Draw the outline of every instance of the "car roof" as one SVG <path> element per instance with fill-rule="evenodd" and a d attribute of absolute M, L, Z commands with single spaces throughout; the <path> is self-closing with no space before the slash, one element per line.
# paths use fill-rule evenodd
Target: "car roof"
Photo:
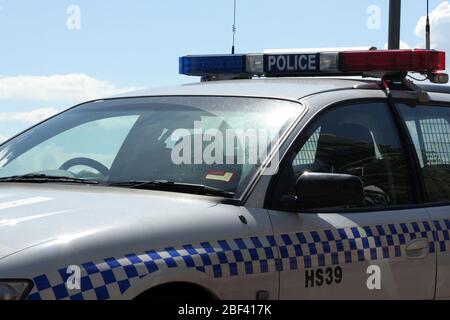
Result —
<path fill-rule="evenodd" d="M 229 96 L 258 97 L 297 100 L 317 93 L 358 88 L 365 89 L 379 89 L 380 79 L 351 77 L 347 78 L 319 77 L 303 77 L 301 78 L 261 78 L 230 80 L 209 81 L 185 84 L 175 86 L 143 90 L 126 93 L 114 96 L 114 98 L 142 97 L 153 96 Z M 417 84 L 424 90 L 431 93 L 439 93 L 450 94 L 450 86 L 443 85 L 423 84 Z"/>
<path fill-rule="evenodd" d="M 436 93 L 441 93 L 450 94 L 450 86 L 446 85 L 427 84 L 418 84 L 418 86 L 424 90 L 424 91 Z"/>
<path fill-rule="evenodd" d="M 357 79 L 349 78 L 345 79 L 337 78 L 316 78 L 263 78 L 249 79 L 227 80 L 200 82 L 147 90 L 142 90 L 115 96 L 114 98 L 157 96 L 230 96 L 259 97 L 297 100 L 310 95 L 322 92 L 337 90 L 351 89 L 357 86 L 373 82 L 373 80 Z"/>

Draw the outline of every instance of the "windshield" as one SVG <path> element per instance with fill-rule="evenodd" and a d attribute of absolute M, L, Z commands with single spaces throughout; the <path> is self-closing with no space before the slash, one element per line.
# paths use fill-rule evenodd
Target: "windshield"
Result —
<path fill-rule="evenodd" d="M 273 144 L 302 111 L 300 103 L 271 99 L 216 97 L 159 97 L 155 98 L 133 98 L 105 100 L 84 104 L 69 110 L 23 133 L 0 147 L 0 178 L 37 174 L 91 180 L 107 185 L 133 181 L 150 181 L 161 180 L 179 183 L 199 184 L 233 193 L 248 180 L 251 173 L 264 160 Z"/>

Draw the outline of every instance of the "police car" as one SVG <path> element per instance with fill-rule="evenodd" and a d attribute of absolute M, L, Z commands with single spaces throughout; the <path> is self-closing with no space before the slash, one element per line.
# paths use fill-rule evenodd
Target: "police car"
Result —
<path fill-rule="evenodd" d="M 78 105 L 20 134 L 0 146 L 0 299 L 250 299 L 450 299 L 450 87 L 431 84 L 419 85 L 407 80 L 413 71 L 436 83 L 447 83 L 444 52 L 424 50 L 309 51 L 293 50 L 244 55 L 187 56 L 180 58 L 180 73 L 202 77 L 203 82 L 152 91 L 143 91 Z"/>

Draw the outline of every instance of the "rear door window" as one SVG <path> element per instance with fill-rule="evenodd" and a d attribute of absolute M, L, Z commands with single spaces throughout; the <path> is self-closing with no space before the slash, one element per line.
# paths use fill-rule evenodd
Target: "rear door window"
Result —
<path fill-rule="evenodd" d="M 422 175 L 428 202 L 450 202 L 450 106 L 446 107 L 442 106 L 412 106 L 401 103 L 398 107 L 408 129 L 410 135 L 415 147 Z"/>

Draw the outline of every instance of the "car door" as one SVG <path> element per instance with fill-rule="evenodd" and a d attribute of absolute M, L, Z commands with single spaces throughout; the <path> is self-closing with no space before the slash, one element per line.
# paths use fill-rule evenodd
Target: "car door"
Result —
<path fill-rule="evenodd" d="M 434 253 L 432 224 L 428 212 L 416 204 L 418 200 L 413 185 L 412 165 L 402 144 L 401 133 L 395 122 L 390 108 L 384 101 L 350 103 L 334 106 L 319 114 L 302 132 L 282 162 L 279 172 L 273 179 L 269 193 L 272 197 L 268 200 L 271 219 L 280 253 L 280 299 L 432 299 L 434 295 L 436 260 Z M 332 173 L 347 174 L 359 177 L 363 182 L 365 198 L 362 206 L 355 208 L 339 207 L 331 209 L 303 209 L 296 206 L 294 188 L 297 178 L 305 172 Z"/>
<path fill-rule="evenodd" d="M 417 156 L 417 163 L 423 184 L 425 202 L 432 219 L 435 233 L 435 242 L 437 258 L 437 275 L 436 298 L 450 298 L 450 237 L 449 233 L 450 227 L 450 104 L 434 103 L 429 105 L 399 104 L 398 109 L 408 130 L 410 137 L 414 144 Z"/>

